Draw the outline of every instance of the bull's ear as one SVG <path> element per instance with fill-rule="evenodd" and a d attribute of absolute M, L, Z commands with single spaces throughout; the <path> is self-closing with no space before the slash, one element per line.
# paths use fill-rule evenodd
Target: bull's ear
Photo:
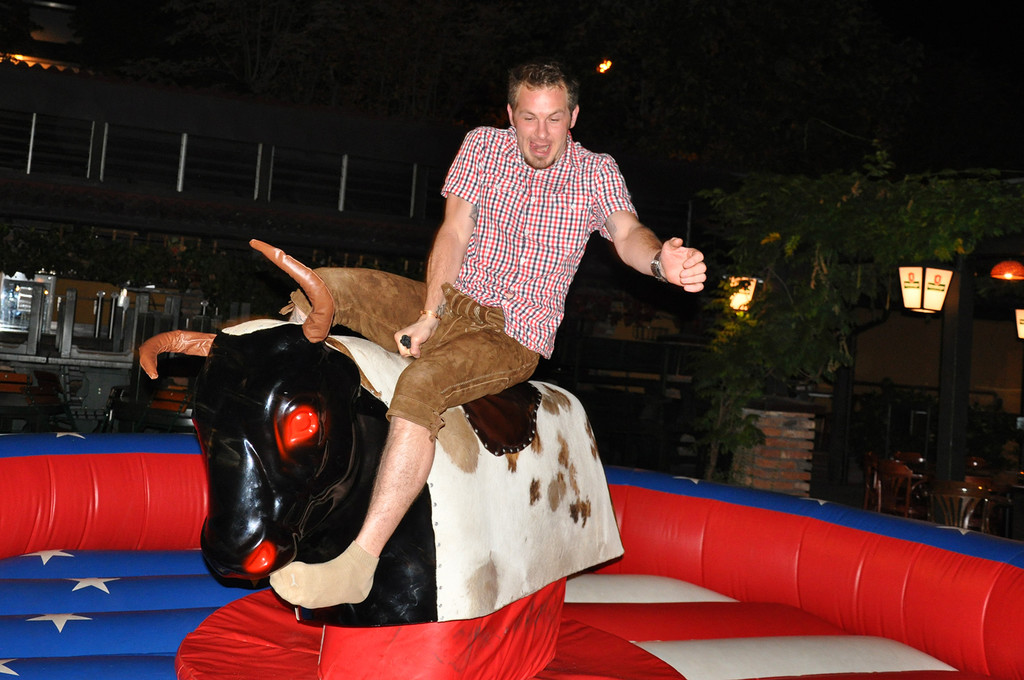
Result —
<path fill-rule="evenodd" d="M 177 352 L 197 356 L 208 356 L 215 336 L 214 334 L 178 330 L 166 332 L 155 335 L 145 341 L 139 348 L 139 359 L 140 365 L 150 378 L 155 380 L 158 376 L 157 367 L 158 355 L 164 352 Z"/>

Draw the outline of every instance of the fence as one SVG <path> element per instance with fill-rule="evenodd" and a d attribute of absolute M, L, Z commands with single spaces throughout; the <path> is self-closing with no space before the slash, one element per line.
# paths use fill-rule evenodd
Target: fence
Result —
<path fill-rule="evenodd" d="M 184 197 L 208 200 L 249 201 L 395 218 L 440 219 L 443 204 L 439 194 L 444 170 L 428 165 L 233 139 L 30 112 L 0 109 L 0 169 L 48 178 L 84 181 L 138 193 L 175 193 Z"/>

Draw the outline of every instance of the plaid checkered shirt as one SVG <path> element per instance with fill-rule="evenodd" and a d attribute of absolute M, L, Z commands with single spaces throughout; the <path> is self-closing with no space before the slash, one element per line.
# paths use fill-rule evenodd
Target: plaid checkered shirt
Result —
<path fill-rule="evenodd" d="M 477 221 L 455 287 L 484 306 L 501 307 L 504 313 L 506 334 L 547 358 L 551 356 L 557 329 L 563 317 L 566 295 L 593 231 L 610 240 L 605 224 L 609 216 L 616 211 L 636 212 L 616 162 L 608 155 L 591 152 L 569 139 L 563 156 L 550 167 L 539 171 L 527 165 L 517 144 L 515 129 L 478 128 L 468 133 L 446 179 L 441 195 L 446 197 L 453 194 L 477 206 Z"/>

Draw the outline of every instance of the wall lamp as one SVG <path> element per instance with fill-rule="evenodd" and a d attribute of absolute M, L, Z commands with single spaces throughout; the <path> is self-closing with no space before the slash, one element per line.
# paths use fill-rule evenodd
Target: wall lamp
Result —
<path fill-rule="evenodd" d="M 759 283 L 763 283 L 763 280 L 753 277 L 731 276 L 728 279 L 728 283 L 731 290 L 729 301 L 730 308 L 738 312 L 744 312 L 748 310 L 754 298 L 756 288 Z"/>

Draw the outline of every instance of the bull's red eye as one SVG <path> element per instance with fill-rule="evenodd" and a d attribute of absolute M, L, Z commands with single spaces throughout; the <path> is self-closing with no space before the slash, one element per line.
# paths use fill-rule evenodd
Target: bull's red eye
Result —
<path fill-rule="evenodd" d="M 320 429 L 320 420 L 316 411 L 307 406 L 300 406 L 289 412 L 285 417 L 282 429 L 282 439 L 286 450 L 290 450 L 298 446 L 303 446 L 315 441 Z"/>

